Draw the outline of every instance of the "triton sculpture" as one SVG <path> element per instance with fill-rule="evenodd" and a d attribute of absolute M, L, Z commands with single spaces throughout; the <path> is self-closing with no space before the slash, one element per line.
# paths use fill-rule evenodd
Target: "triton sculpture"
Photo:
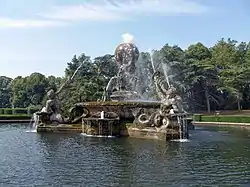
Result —
<path fill-rule="evenodd" d="M 153 67 L 152 79 L 151 82 L 155 85 L 150 87 L 157 97 L 157 101 L 142 100 L 141 95 L 136 92 L 136 87 L 146 85 L 141 83 L 143 77 L 137 78 L 140 71 L 138 68 L 139 51 L 135 44 L 130 40 L 125 40 L 115 48 L 114 56 L 119 70 L 117 74 L 111 78 L 106 87 L 102 100 L 98 101 L 80 103 L 76 103 L 70 110 L 70 118 L 65 118 L 61 113 L 60 103 L 57 97 L 61 90 L 69 86 L 78 70 L 74 74 L 74 75 L 65 82 L 57 92 L 51 89 L 48 93 L 48 99 L 45 106 L 42 111 L 36 114 L 40 116 L 41 124 L 37 131 L 53 131 L 60 128 L 58 124 L 71 124 L 68 129 L 73 129 L 73 125 L 79 124 L 77 132 L 81 132 L 86 135 L 103 136 L 128 136 L 140 138 L 168 140 L 184 138 L 188 138 L 187 115 L 182 106 L 182 100 L 176 88 L 170 84 L 169 79 L 161 75 L 161 72 Z M 153 66 L 153 61 L 151 57 L 151 65 Z M 63 129 L 64 133 L 67 130 Z"/>
<path fill-rule="evenodd" d="M 68 123 L 69 122 L 69 118 L 65 118 L 62 114 L 61 103 L 58 97 L 59 97 L 59 94 L 64 90 L 62 89 L 68 88 L 68 87 L 73 80 L 76 74 L 82 66 L 82 64 L 81 64 L 74 73 L 74 74 L 65 81 L 58 90 L 59 91 L 56 91 L 52 89 L 47 92 L 47 96 L 48 100 L 47 99 L 46 104 L 41 111 L 36 113 L 41 121 L 41 123 L 48 124 L 55 124 L 55 125 Z"/>

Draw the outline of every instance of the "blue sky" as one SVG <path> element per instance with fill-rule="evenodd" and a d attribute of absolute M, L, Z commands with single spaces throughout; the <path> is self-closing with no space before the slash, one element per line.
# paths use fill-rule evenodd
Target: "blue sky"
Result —
<path fill-rule="evenodd" d="M 113 53 L 114 49 L 122 40 L 122 34 L 129 33 L 134 36 L 134 42 L 138 47 L 140 51 L 147 51 L 149 48 L 154 49 L 159 49 L 166 43 L 172 45 L 176 44 L 185 49 L 189 45 L 200 41 L 209 47 L 222 37 L 226 38 L 230 37 L 239 41 L 250 41 L 250 1 L 246 0 L 222 0 L 218 1 L 208 0 L 0 0 L 0 75 L 15 77 L 19 75 L 26 76 L 34 72 L 41 72 L 47 76 L 52 74 L 58 76 L 64 75 L 64 71 L 67 63 L 71 60 L 74 54 L 79 55 L 83 52 L 92 57 L 103 55 L 107 53 Z"/>

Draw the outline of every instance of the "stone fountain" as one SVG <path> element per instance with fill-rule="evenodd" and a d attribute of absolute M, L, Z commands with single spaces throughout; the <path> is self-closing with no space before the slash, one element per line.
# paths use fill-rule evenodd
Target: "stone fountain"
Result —
<path fill-rule="evenodd" d="M 135 90 L 140 83 L 136 69 L 136 64 L 139 57 L 139 51 L 136 45 L 130 40 L 122 42 L 115 50 L 115 59 L 119 68 L 117 75 L 111 78 L 107 85 L 101 101 L 93 102 L 77 103 L 70 109 L 70 118 L 63 118 L 59 111 L 60 108 L 56 96 L 58 93 L 50 95 L 50 99 L 48 100 L 45 109 L 36 114 L 40 116 L 41 122 L 38 126 L 37 131 L 42 132 L 46 131 L 61 132 L 69 131 L 80 132 L 85 135 L 94 136 L 127 136 L 139 138 L 166 140 L 179 139 L 188 139 L 188 133 L 187 122 L 186 118 L 187 114 L 182 107 L 182 100 L 178 93 L 176 88 L 167 83 L 163 75 L 158 71 L 154 71 L 152 78 L 156 95 L 157 95 L 158 101 L 146 101 L 141 98 L 141 94 Z M 73 80 L 73 76 L 62 86 L 63 87 Z"/>

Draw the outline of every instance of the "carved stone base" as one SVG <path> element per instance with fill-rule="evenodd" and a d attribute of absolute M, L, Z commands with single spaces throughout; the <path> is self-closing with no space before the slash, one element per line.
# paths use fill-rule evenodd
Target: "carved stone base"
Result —
<path fill-rule="evenodd" d="M 51 124 L 53 125 L 47 124 L 46 125 L 40 124 L 37 128 L 37 132 L 41 132 L 58 133 L 82 133 L 82 125 L 80 124 L 61 124 L 57 125 Z"/>
<path fill-rule="evenodd" d="M 140 99 L 140 97 L 136 92 L 128 91 L 115 91 L 115 93 L 114 91 L 110 97 L 112 101 L 125 101 L 132 100 L 136 100 Z"/>
<path fill-rule="evenodd" d="M 129 127 L 128 126 L 127 131 L 121 131 L 121 135 L 123 136 L 127 136 L 136 138 L 149 139 L 161 140 L 166 141 L 177 139 L 180 139 L 180 132 L 173 129 L 160 130 L 160 131 L 155 128 L 147 128 L 141 129 L 133 127 Z"/>
<path fill-rule="evenodd" d="M 82 128 L 82 133 L 83 133 L 87 135 L 102 136 L 119 136 L 120 134 L 120 128 L 119 119 L 110 119 L 92 118 L 85 118 L 83 119 Z"/>

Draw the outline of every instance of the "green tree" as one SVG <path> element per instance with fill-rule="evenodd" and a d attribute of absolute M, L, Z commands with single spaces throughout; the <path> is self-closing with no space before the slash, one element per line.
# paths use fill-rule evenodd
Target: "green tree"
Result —
<path fill-rule="evenodd" d="M 244 80 L 242 72 L 244 71 L 243 68 L 242 54 L 237 50 L 237 41 L 229 39 L 226 41 L 223 39 L 219 40 L 216 45 L 211 48 L 212 54 L 212 58 L 211 60 L 213 64 L 217 67 L 219 74 L 218 73 L 219 77 L 218 89 L 223 93 L 224 93 L 225 104 L 224 108 L 231 108 L 235 106 L 236 103 L 238 108 L 240 111 L 241 105 L 240 107 L 240 103 L 242 99 L 242 81 Z"/>
<path fill-rule="evenodd" d="M 113 56 L 114 55 L 107 54 L 106 55 L 98 57 L 95 58 L 93 62 L 94 67 L 96 75 L 94 76 L 92 82 L 95 83 L 96 87 L 95 94 L 96 99 L 100 99 L 102 96 L 110 79 L 117 74 L 118 70 L 118 67 Z"/>
<path fill-rule="evenodd" d="M 189 67 L 185 59 L 185 51 L 176 45 L 172 46 L 170 46 L 167 44 L 163 46 L 163 47 L 160 51 L 160 57 L 161 55 L 159 69 L 165 76 L 166 80 L 168 80 L 169 84 L 175 86 L 179 91 L 182 97 L 184 102 L 183 104 L 186 109 L 190 109 L 190 106 L 193 107 L 193 104 L 188 104 L 191 103 L 191 97 L 190 92 L 189 83 L 186 78 L 188 73 L 190 72 Z"/>
<path fill-rule="evenodd" d="M 48 81 L 45 76 L 39 73 L 32 73 L 30 76 L 24 77 L 19 76 L 13 80 L 11 87 L 13 95 L 12 101 L 12 105 L 15 107 L 22 107 L 37 106 L 41 107 L 43 99 L 45 95 L 49 85 Z"/>
<path fill-rule="evenodd" d="M 188 48 L 186 52 L 186 56 L 189 74 L 188 72 L 186 79 L 189 80 L 189 85 L 192 90 L 193 101 L 198 101 L 201 106 L 201 107 L 205 105 L 209 113 L 211 110 L 210 100 L 213 99 L 217 104 L 216 94 L 212 93 L 216 90 L 216 85 L 218 80 L 217 75 L 217 71 L 215 67 L 216 66 L 211 63 L 211 55 L 212 57 L 210 50 L 201 43 L 196 43 L 198 44 L 190 45 Z M 206 102 L 203 104 L 204 99 Z"/>
<path fill-rule="evenodd" d="M 48 76 L 47 78 L 48 84 L 48 89 L 52 89 L 57 90 L 63 82 L 63 78 L 61 77 L 57 77 L 50 75 L 52 76 Z"/>
<path fill-rule="evenodd" d="M 11 107 L 11 88 L 10 86 L 12 79 L 8 77 L 4 76 L 0 76 L 0 108 L 7 108 Z"/>
<path fill-rule="evenodd" d="M 167 44 L 163 46 L 160 50 L 156 50 L 151 54 L 147 52 L 141 52 L 140 58 L 136 64 L 137 69 L 136 73 L 139 79 L 139 84 L 136 90 L 146 99 L 154 98 L 155 93 L 153 88 L 152 79 L 153 69 L 160 71 L 165 75 L 167 81 L 169 78 L 169 83 L 179 89 L 183 99 L 190 106 L 188 110 L 206 110 L 209 112 L 213 109 L 248 109 L 250 105 L 250 43 L 244 42 L 240 42 L 230 39 L 221 39 L 213 47 L 208 48 L 201 43 L 197 43 L 189 46 L 187 50 L 182 49 L 176 45 L 171 46 Z M 106 54 L 106 55 L 94 58 L 93 61 L 83 53 L 78 57 L 75 55 L 71 61 L 67 65 L 64 77 L 58 77 L 52 76 L 46 77 L 39 73 L 34 73 L 29 76 L 25 77 L 18 76 L 13 80 L 7 77 L 0 76 L 0 107 L 18 107 L 41 106 L 45 101 L 46 92 L 50 89 L 58 89 L 65 80 L 72 76 L 78 67 L 82 65 L 70 86 L 63 91 L 61 95 L 62 105 L 66 110 L 77 102 L 95 101 L 101 98 L 104 91 L 110 78 L 116 75 L 118 71 L 113 55 Z"/>
<path fill-rule="evenodd" d="M 93 64 L 89 56 L 86 56 L 83 52 L 77 59 L 76 54 L 73 58 L 67 65 L 68 65 L 65 71 L 65 77 L 71 77 L 80 65 L 82 65 L 82 66 L 75 75 L 74 79 L 69 88 L 65 89 L 62 94 L 63 95 L 67 97 L 62 97 L 62 102 L 65 110 L 69 109 L 72 106 L 76 103 L 86 101 L 87 99 L 92 100 L 93 96 L 93 90 L 97 86 L 93 82 L 93 78 L 95 75 L 95 69 Z"/>

